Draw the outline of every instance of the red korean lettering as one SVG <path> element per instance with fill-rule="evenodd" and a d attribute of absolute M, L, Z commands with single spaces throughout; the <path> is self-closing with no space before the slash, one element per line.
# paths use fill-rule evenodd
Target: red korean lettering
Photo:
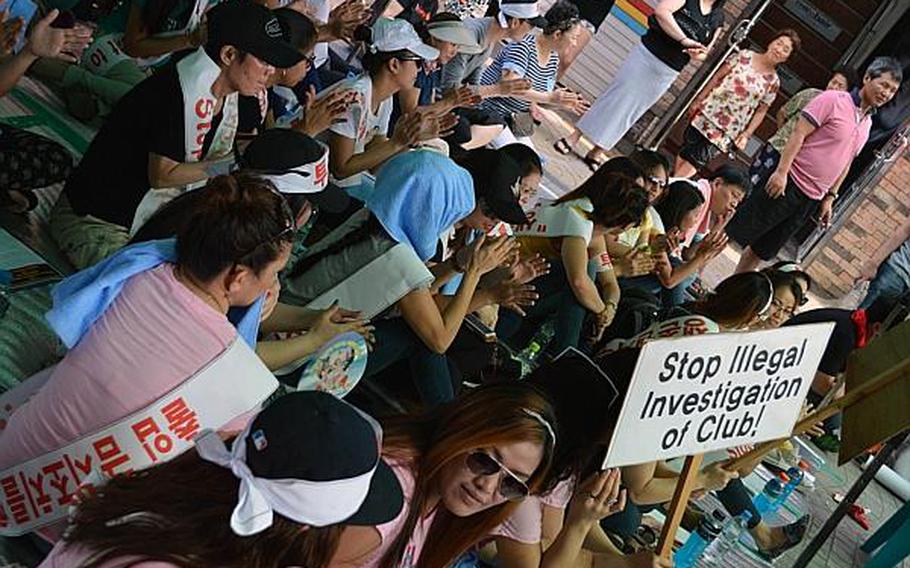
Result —
<path fill-rule="evenodd" d="M 192 440 L 201 429 L 196 412 L 188 406 L 182 397 L 179 397 L 162 408 L 161 412 L 167 421 L 168 425 L 168 430 L 182 440 L 187 441 Z"/>
<path fill-rule="evenodd" d="M 158 425 L 152 417 L 147 417 L 135 423 L 131 426 L 133 431 L 146 453 L 153 462 L 159 461 L 159 455 L 169 453 L 173 447 L 173 442 L 170 437 L 163 433 Z"/>
<path fill-rule="evenodd" d="M 328 176 L 328 170 L 327 165 L 325 161 L 321 161 L 317 163 L 315 170 L 315 184 L 320 186 L 325 183 Z"/>
<path fill-rule="evenodd" d="M 599 256 L 600 266 L 603 268 L 609 268 L 613 266 L 611 258 L 609 252 L 602 252 Z"/>
<path fill-rule="evenodd" d="M 40 472 L 33 476 L 23 472 L 22 476 L 24 479 L 26 487 L 31 498 L 34 509 L 38 515 L 51 513 L 54 509 L 51 497 L 45 490 L 45 480 L 46 476 Z"/>
<path fill-rule="evenodd" d="M 663 338 L 679 336 L 682 329 L 679 321 L 671 320 L 672 321 L 665 322 L 661 325 L 658 331 L 658 336 Z"/>
<path fill-rule="evenodd" d="M 684 323 L 684 335 L 700 335 L 708 333 L 707 326 L 703 320 L 699 318 L 687 318 Z"/>
<path fill-rule="evenodd" d="M 213 110 L 214 102 L 210 99 L 201 98 L 196 101 L 195 107 L 195 112 L 199 118 L 207 118 Z"/>
<path fill-rule="evenodd" d="M 48 484 L 57 494 L 56 500 L 58 505 L 66 505 L 73 501 L 79 483 L 70 476 L 63 459 L 62 459 L 42 467 L 42 471 L 48 478 Z M 72 483 L 72 490 L 69 488 Z"/>
<path fill-rule="evenodd" d="M 130 456 L 126 454 L 120 449 L 119 445 L 113 435 L 109 435 L 105 437 L 95 441 L 92 445 L 98 458 L 101 462 L 101 469 L 105 476 L 109 478 L 121 473 L 129 473 L 133 470 L 129 468 L 122 471 L 117 471 L 118 468 L 130 462 Z"/>
<path fill-rule="evenodd" d="M 19 485 L 19 483 L 14 474 L 0 479 L 0 489 L 2 489 L 6 502 L 14 521 L 18 524 L 23 524 L 28 523 L 31 519 L 31 514 L 29 510 L 25 495 Z"/>

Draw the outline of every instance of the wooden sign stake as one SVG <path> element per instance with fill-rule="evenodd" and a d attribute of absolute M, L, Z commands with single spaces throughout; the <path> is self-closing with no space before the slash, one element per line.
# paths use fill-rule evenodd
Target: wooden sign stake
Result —
<path fill-rule="evenodd" d="M 662 530 L 657 549 L 657 555 L 669 559 L 672 553 L 675 536 L 681 522 L 703 461 L 704 455 L 700 454 L 686 458 Z"/>

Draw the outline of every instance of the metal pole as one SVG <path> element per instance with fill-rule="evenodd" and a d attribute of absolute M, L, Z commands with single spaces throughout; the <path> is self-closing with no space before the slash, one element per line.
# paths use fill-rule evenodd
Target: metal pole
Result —
<path fill-rule="evenodd" d="M 854 483 L 841 502 L 828 518 L 818 533 L 802 552 L 791 568 L 806 568 L 825 542 L 831 535 L 850 507 L 857 499 L 871 481 L 884 463 L 901 444 L 908 434 L 904 432 L 892 437 L 877 454 Z"/>
<path fill-rule="evenodd" d="M 696 88 L 688 90 L 691 96 L 679 98 L 680 104 L 671 107 L 656 123 L 649 138 L 644 145 L 656 150 L 664 141 L 677 121 L 686 113 L 694 98 L 719 70 L 721 65 L 748 35 L 759 19 L 770 5 L 772 0 L 753 0 L 754 9 L 751 16 L 740 21 L 727 36 L 727 46 L 722 56 L 714 61 L 712 67 L 694 82 Z"/>

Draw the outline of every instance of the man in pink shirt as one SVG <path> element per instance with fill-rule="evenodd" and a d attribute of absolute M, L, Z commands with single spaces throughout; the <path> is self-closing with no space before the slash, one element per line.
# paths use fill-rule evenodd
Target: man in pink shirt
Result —
<path fill-rule="evenodd" d="M 889 102 L 899 89 L 902 78 L 902 65 L 892 57 L 878 57 L 869 65 L 859 92 L 825 91 L 803 109 L 800 119 L 784 149 L 778 167 L 768 180 L 763 191 L 759 187 L 743 204 L 727 228 L 728 235 L 746 248 L 735 271 L 741 272 L 755 270 L 762 261 L 772 261 L 789 238 L 814 214 L 823 227 L 829 226 L 834 202 L 851 164 L 868 139 L 871 126 L 871 116 L 877 108 Z"/>

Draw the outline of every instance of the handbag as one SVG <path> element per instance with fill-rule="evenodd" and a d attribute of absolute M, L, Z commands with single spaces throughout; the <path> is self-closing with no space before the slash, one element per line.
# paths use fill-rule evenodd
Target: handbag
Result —
<path fill-rule="evenodd" d="M 508 120 L 508 125 L 513 134 L 517 137 L 529 137 L 533 135 L 536 125 L 536 124 L 530 112 L 526 111 L 522 112 L 514 112 L 509 115 Z"/>

